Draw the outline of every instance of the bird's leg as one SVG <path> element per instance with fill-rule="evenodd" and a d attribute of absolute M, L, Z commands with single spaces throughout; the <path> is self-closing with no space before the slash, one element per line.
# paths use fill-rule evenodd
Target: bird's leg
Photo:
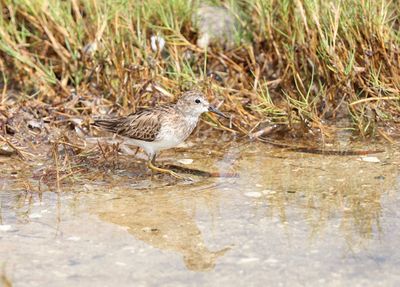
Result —
<path fill-rule="evenodd" d="M 156 155 L 154 154 L 155 155 L 150 155 L 149 158 L 148 162 L 148 166 L 152 171 L 169 174 L 170 175 L 176 178 L 181 179 L 185 179 L 183 178 L 185 177 L 181 176 L 173 171 L 168 169 L 161 168 L 155 165 L 155 161 Z"/>

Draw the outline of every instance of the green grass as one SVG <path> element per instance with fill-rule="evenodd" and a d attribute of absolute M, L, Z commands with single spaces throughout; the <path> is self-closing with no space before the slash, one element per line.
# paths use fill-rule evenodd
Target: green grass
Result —
<path fill-rule="evenodd" d="M 209 96 L 225 100 L 222 109 L 235 115 L 237 131 L 247 133 L 262 123 L 271 121 L 280 123 L 301 122 L 303 117 L 311 121 L 310 128 L 325 133 L 324 127 L 333 125 L 342 117 L 352 120 L 351 127 L 362 136 L 376 135 L 376 131 L 399 121 L 396 117 L 400 112 L 400 3 L 396 0 L 352 0 L 334 1 L 312 0 L 269 0 L 209 1 L 212 5 L 223 6 L 230 10 L 237 23 L 234 38 L 236 46 L 228 50 L 215 43 L 205 51 L 196 47 L 197 30 L 192 21 L 200 1 L 172 0 L 131 1 L 125 0 L 73 0 L 69 1 L 47 0 L 0 0 L 0 6 L 3 14 L 0 20 L 0 67 L 3 91 L 2 103 L 6 104 L 6 89 L 18 90 L 23 100 L 34 93 L 37 100 L 52 104 L 62 102 L 70 96 L 72 87 L 79 94 L 91 94 L 103 97 L 117 104 L 124 111 L 153 103 L 151 93 L 141 90 L 146 83 L 151 82 L 172 94 L 195 87 L 205 90 Z M 165 50 L 159 55 L 150 49 L 150 38 L 154 34 L 166 38 Z M 83 48 L 90 43 L 98 45 L 94 55 L 83 56 Z M 212 80 L 206 75 L 212 72 L 222 76 L 223 82 Z"/>

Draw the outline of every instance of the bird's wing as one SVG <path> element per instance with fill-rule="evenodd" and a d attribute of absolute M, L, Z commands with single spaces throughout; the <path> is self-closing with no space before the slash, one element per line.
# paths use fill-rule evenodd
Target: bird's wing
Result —
<path fill-rule="evenodd" d="M 161 128 L 163 114 L 172 112 L 174 110 L 169 106 L 160 106 L 150 110 L 145 109 L 129 115 L 125 117 L 106 119 L 95 120 L 94 125 L 98 126 L 106 130 L 117 134 L 126 137 L 139 140 L 146 141 L 150 142 L 155 140 Z"/>

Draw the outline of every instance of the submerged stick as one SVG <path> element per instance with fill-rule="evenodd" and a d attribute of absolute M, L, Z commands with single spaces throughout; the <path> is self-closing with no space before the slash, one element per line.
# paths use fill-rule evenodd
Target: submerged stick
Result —
<path fill-rule="evenodd" d="M 239 173 L 230 172 L 226 173 L 216 172 L 210 172 L 197 169 L 187 168 L 180 166 L 171 164 L 167 164 L 169 165 L 166 165 L 166 168 L 170 169 L 176 172 L 187 174 L 191 174 L 196 176 L 207 177 L 212 177 L 231 178 L 235 178 L 239 177 Z"/>
<path fill-rule="evenodd" d="M 385 152 L 382 150 L 329 150 L 321 149 L 317 147 L 294 146 L 288 144 L 271 141 L 261 137 L 257 138 L 262 142 L 286 149 L 290 151 L 308 153 L 312 154 L 331 155 L 343 156 L 364 155 L 373 154 Z"/>

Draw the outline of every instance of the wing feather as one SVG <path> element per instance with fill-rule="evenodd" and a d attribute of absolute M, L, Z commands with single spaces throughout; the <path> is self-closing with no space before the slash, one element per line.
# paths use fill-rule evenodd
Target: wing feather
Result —
<path fill-rule="evenodd" d="M 101 119 L 95 120 L 94 125 L 95 125 L 104 129 L 122 136 L 128 137 L 134 139 L 151 142 L 155 140 L 161 128 L 162 120 L 163 115 L 175 112 L 171 105 L 166 105 L 164 106 L 160 106 L 150 110 L 148 109 L 140 110 L 135 113 L 129 115 L 125 117 L 114 118 L 106 119 Z"/>

